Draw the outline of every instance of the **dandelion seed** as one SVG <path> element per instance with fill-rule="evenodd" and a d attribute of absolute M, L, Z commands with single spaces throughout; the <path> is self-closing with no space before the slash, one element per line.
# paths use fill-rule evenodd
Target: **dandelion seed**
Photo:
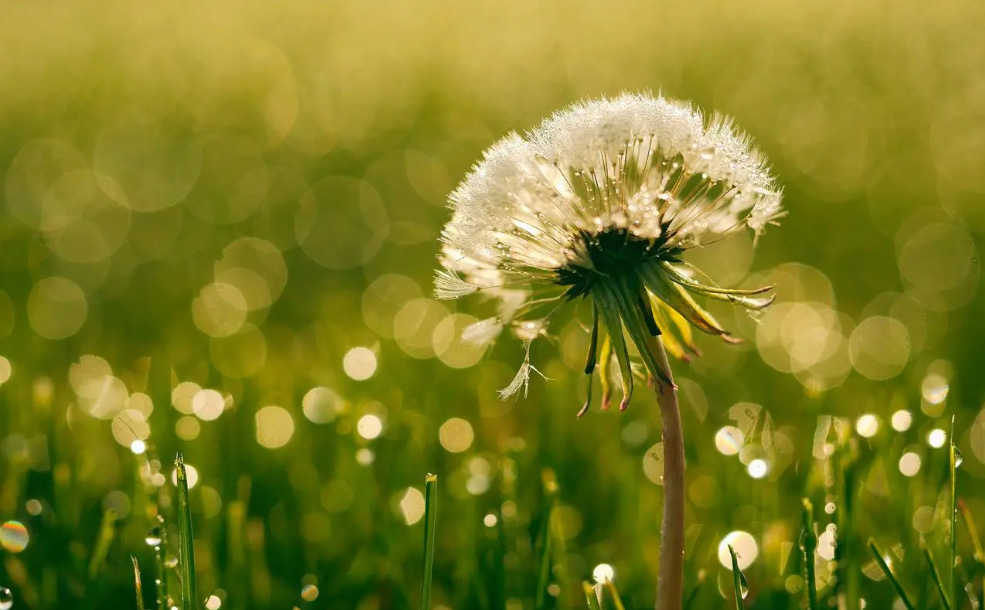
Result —
<path fill-rule="evenodd" d="M 757 235 L 782 215 L 780 192 L 763 157 L 729 119 L 716 115 L 708 119 L 688 104 L 659 97 L 626 94 L 619 97 L 580 103 L 557 113 L 523 136 L 513 132 L 491 147 L 450 197 L 453 216 L 442 232 L 443 249 L 435 282 L 437 298 L 457 298 L 478 292 L 499 301 L 498 316 L 478 322 L 464 331 L 463 340 L 482 345 L 492 342 L 508 326 L 525 344 L 526 356 L 513 381 L 499 392 L 505 398 L 528 388 L 531 371 L 540 373 L 529 361 L 529 343 L 546 334 L 551 317 L 564 303 L 583 297 L 592 303 L 593 323 L 585 370 L 589 377 L 589 406 L 591 399 L 591 377 L 598 366 L 605 373 L 610 358 L 616 359 L 623 390 L 622 408 L 627 405 L 634 383 L 625 334 L 639 350 L 650 377 L 666 384 L 670 379 L 652 358 L 648 343 L 659 335 L 667 351 L 684 360 L 698 353 L 692 339 L 692 327 L 732 342 L 731 334 L 695 301 L 695 294 L 758 312 L 774 300 L 761 296 L 773 287 L 744 290 L 719 287 L 683 259 L 685 252 L 749 229 Z M 603 404 L 608 404 L 608 380 L 603 378 Z"/>
<path fill-rule="evenodd" d="M 503 324 L 496 318 L 488 318 L 479 321 L 465 328 L 462 333 L 462 340 L 467 343 L 478 346 L 485 346 L 494 340 L 502 330 Z"/>
<path fill-rule="evenodd" d="M 478 287 L 463 280 L 456 272 L 444 269 L 437 272 L 435 278 L 435 293 L 437 298 L 449 300 L 456 299 L 476 292 Z"/>

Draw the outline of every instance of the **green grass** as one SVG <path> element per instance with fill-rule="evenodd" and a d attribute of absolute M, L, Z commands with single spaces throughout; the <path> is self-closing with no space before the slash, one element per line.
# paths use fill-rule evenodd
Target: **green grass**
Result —
<path fill-rule="evenodd" d="M 431 610 L 431 594 L 435 548 L 435 537 L 437 513 L 437 475 L 428 473 L 425 484 L 425 504 L 424 519 L 425 523 L 424 534 L 424 560 L 421 610 Z"/>
<path fill-rule="evenodd" d="M 949 596 L 942 581 L 939 568 L 934 558 L 931 550 L 922 537 L 920 541 L 920 546 L 939 597 L 940 603 L 945 610 L 950 610 L 951 606 L 951 599 L 957 599 Z M 952 571 L 952 579 L 953 577 L 953 569 Z"/>
<path fill-rule="evenodd" d="M 742 610 L 743 606 L 743 601 L 749 593 L 749 587 L 745 577 L 739 567 L 738 556 L 732 545 L 728 545 L 728 550 L 730 555 L 734 597 L 734 603 L 736 610 Z"/>
<path fill-rule="evenodd" d="M 957 550 L 957 515 L 958 511 L 957 500 L 957 491 L 958 487 L 957 470 L 961 463 L 962 457 L 954 441 L 955 425 L 955 418 L 952 414 L 948 439 L 949 490 L 948 537 L 950 554 L 949 569 L 949 578 L 950 592 L 946 597 L 943 590 L 938 586 L 942 598 L 942 602 L 946 608 L 950 607 L 948 599 L 957 601 L 957 585 L 955 569 L 959 561 Z M 935 565 L 934 568 L 935 579 L 939 586 L 940 578 Z M 927 557 L 932 561 L 932 555 Z"/>
<path fill-rule="evenodd" d="M 141 576 L 137 557 L 131 556 L 133 566 L 134 578 L 134 591 L 137 610 L 144 610 L 143 588 L 141 580 Z"/>
<path fill-rule="evenodd" d="M 815 530 L 814 512 L 812 503 L 806 498 L 802 498 L 802 531 L 800 540 L 805 574 L 805 589 L 807 593 L 807 606 L 809 610 L 819 610 L 816 581 L 815 556 L 817 545 L 817 536 Z"/>
<path fill-rule="evenodd" d="M 601 606 L 599 593 L 600 589 L 596 589 L 597 585 L 593 585 L 585 580 L 582 584 L 582 588 L 585 596 L 586 603 L 589 609 L 590 610 L 601 610 Z"/>
<path fill-rule="evenodd" d="M 916 606 L 912 602 L 906 591 L 887 561 L 886 556 L 874 540 L 869 539 L 869 547 L 871 552 L 877 563 L 879 568 L 887 580 L 892 584 L 894 589 L 907 610 L 916 610 Z"/>
<path fill-rule="evenodd" d="M 191 511 L 191 503 L 189 497 L 188 477 L 184 463 L 182 454 L 178 453 L 175 462 L 177 486 L 177 508 L 179 540 L 179 558 L 181 602 L 183 610 L 198 610 L 200 603 L 198 595 L 197 574 L 195 564 L 194 538 Z"/>

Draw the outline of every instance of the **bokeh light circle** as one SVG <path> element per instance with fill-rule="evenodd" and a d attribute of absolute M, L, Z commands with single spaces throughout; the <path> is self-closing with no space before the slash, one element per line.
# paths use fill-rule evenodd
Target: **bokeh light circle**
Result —
<path fill-rule="evenodd" d="M 204 333 L 212 337 L 226 337 L 239 331 L 246 319 L 248 309 L 246 299 L 237 286 L 231 284 L 215 282 L 208 284 L 202 288 L 192 303 L 192 314 L 195 325 Z"/>
<path fill-rule="evenodd" d="M 933 222 L 921 226 L 904 240 L 898 252 L 898 262 L 901 275 L 908 288 L 908 293 L 922 305 L 934 311 L 949 311 L 967 304 L 974 294 L 978 281 L 980 270 L 977 247 L 968 232 L 960 226 L 945 222 Z"/>
<path fill-rule="evenodd" d="M 902 371 L 910 356 L 910 348 L 908 330 L 902 323 L 895 319 L 887 316 L 872 316 L 862 321 L 852 333 L 849 342 L 849 351 L 852 363 L 856 370 L 864 376 L 873 380 L 885 380 L 895 377 Z"/>
<path fill-rule="evenodd" d="M 26 527 L 18 521 L 11 520 L 4 523 L 0 527 L 0 545 L 5 550 L 12 553 L 20 553 L 26 549 L 30 541 L 30 536 Z"/>
<path fill-rule="evenodd" d="M 442 424 L 439 430 L 439 442 L 443 448 L 451 453 L 460 453 L 469 449 L 474 439 L 474 434 L 472 426 L 467 420 L 460 418 L 450 418 Z"/>
<path fill-rule="evenodd" d="M 283 407 L 273 405 L 260 408 L 255 414 L 256 436 L 258 444 L 269 449 L 274 449 L 283 447 L 290 441 L 294 433 L 294 423 L 291 414 Z"/>
<path fill-rule="evenodd" d="M 74 335 L 82 326 L 88 316 L 88 303 L 84 292 L 74 281 L 61 277 L 47 277 L 35 284 L 28 297 L 27 312 L 30 325 L 39 336 L 49 339 L 63 339 Z"/>
<path fill-rule="evenodd" d="M 315 184 L 302 196 L 295 220 L 295 233 L 302 250 L 313 260 L 329 269 L 346 269 L 365 264 L 378 252 L 389 230 L 387 212 L 376 190 L 367 183 L 350 177 L 338 176 L 324 179 Z"/>
<path fill-rule="evenodd" d="M 323 387 L 314 387 L 307 392 L 302 400 L 302 407 L 305 417 L 310 421 L 317 424 L 324 424 L 335 420 L 337 415 L 345 406 L 341 398 L 333 390 Z"/>
<path fill-rule="evenodd" d="M 718 549 L 718 558 L 721 565 L 728 569 L 732 569 L 732 562 L 731 555 L 728 548 L 731 544 L 737 555 L 739 570 L 745 570 L 755 561 L 758 556 L 758 546 L 754 537 L 746 531 L 732 531 L 723 538 L 720 543 Z"/>

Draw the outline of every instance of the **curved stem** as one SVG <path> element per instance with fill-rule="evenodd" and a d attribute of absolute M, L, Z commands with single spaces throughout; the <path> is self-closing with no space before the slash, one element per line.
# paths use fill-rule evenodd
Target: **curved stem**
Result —
<path fill-rule="evenodd" d="M 663 425 L 664 474 L 663 478 L 664 500 L 656 610 L 681 610 L 683 593 L 685 465 L 682 427 L 677 393 L 666 353 L 661 340 L 648 329 L 637 297 L 640 293 L 640 286 L 625 278 L 613 284 L 599 282 L 594 295 L 598 303 L 598 310 L 604 319 L 615 349 L 621 341 L 623 326 L 637 348 L 654 382 Z M 628 369 L 628 356 L 623 349 L 622 355 L 617 349 L 617 358 L 623 370 L 624 384 L 632 378 Z M 620 408 L 629 402 L 627 393 Z"/>
<path fill-rule="evenodd" d="M 657 591 L 656 610 L 680 610 L 683 596 L 685 470 L 683 435 L 676 385 L 660 382 L 658 377 L 654 375 L 658 380 L 656 384 L 656 395 L 663 423 L 664 474 L 663 478 L 664 502 L 661 536 L 660 562 Z M 665 350 L 659 338 L 651 337 L 647 344 L 668 379 L 672 382 L 673 378 Z"/>

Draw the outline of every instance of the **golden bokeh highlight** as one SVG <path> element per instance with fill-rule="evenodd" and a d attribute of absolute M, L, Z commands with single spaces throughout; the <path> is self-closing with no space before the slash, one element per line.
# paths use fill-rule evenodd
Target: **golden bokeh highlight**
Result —
<path fill-rule="evenodd" d="M 226 337 L 235 333 L 242 328 L 247 316 L 247 300 L 237 286 L 231 284 L 214 282 L 206 285 L 200 291 L 192 303 L 192 315 L 196 326 L 204 333 L 212 337 Z"/>
<path fill-rule="evenodd" d="M 283 447 L 291 440 L 295 430 L 293 418 L 290 413 L 282 407 L 271 405 L 259 409 L 255 415 L 256 437 L 258 444 L 268 449 L 275 449 Z"/>
<path fill-rule="evenodd" d="M 343 369 L 350 378 L 357 381 L 363 381 L 369 379 L 375 374 L 377 367 L 377 358 L 375 353 L 371 349 L 364 347 L 356 347 L 349 350 L 345 355 L 343 359 Z"/>
<path fill-rule="evenodd" d="M 206 421 L 211 421 L 219 418 L 226 407 L 226 399 L 218 391 L 210 389 L 203 389 L 196 393 L 192 399 L 192 412 L 200 419 Z"/>
<path fill-rule="evenodd" d="M 884 316 L 874 316 L 861 321 L 851 335 L 849 342 L 849 350 L 853 367 L 868 379 L 879 380 L 889 379 L 901 373 L 909 358 L 910 352 L 909 336 L 906 327 L 898 320 Z"/>
<path fill-rule="evenodd" d="M 425 512 L 425 499 L 423 493 L 417 488 L 410 487 L 405 490 L 400 498 L 398 503 L 400 511 L 407 525 L 412 525 L 421 520 Z"/>
<path fill-rule="evenodd" d="M 423 297 L 421 289 L 415 281 L 408 277 L 396 274 L 384 274 L 371 282 L 362 295 L 361 307 L 363 320 L 370 329 L 383 338 L 390 339 L 394 338 L 394 320 L 405 304 L 412 300 Z"/>
<path fill-rule="evenodd" d="M 88 305 L 86 295 L 78 284 L 69 279 L 61 277 L 48 277 L 36 283 L 28 296 L 27 311 L 29 323 L 36 334 L 47 339 L 57 340 L 72 336 L 81 328 L 88 315 Z"/>
<path fill-rule="evenodd" d="M 462 339 L 462 332 L 467 328 L 478 321 L 475 317 L 465 314 L 454 313 L 447 316 L 435 326 L 432 337 L 432 348 L 437 358 L 446 365 L 455 369 L 467 368 L 476 364 L 481 360 L 486 351 L 485 347 L 472 344 Z"/>
<path fill-rule="evenodd" d="M 97 356 L 87 355 L 82 357 L 69 368 L 69 380 L 75 394 L 77 406 L 89 415 L 99 419 L 113 419 L 117 413 L 124 409 L 129 399 L 129 393 L 125 383 L 114 375 L 112 369 L 106 360 Z"/>
<path fill-rule="evenodd" d="M 334 421 L 338 415 L 346 410 L 347 406 L 341 398 L 331 389 L 323 387 L 314 387 L 305 394 L 302 400 L 302 409 L 305 416 L 309 421 L 318 424 L 325 424 Z"/>
<path fill-rule="evenodd" d="M 366 414 L 359 418 L 356 427 L 357 433 L 363 438 L 367 440 L 372 440 L 377 438 L 382 434 L 384 425 L 381 417 L 375 414 Z"/>
<path fill-rule="evenodd" d="M 138 441 L 145 441 L 149 438 L 151 430 L 145 415 L 141 412 L 133 409 L 125 409 L 113 417 L 111 424 L 111 429 L 114 439 L 122 446 L 132 448 L 133 444 Z"/>
<path fill-rule="evenodd" d="M 346 269 L 365 264 L 377 253 L 388 233 L 389 227 L 387 211 L 377 191 L 367 183 L 350 177 L 338 176 L 323 179 L 316 183 L 301 197 L 295 223 L 295 234 L 302 249 L 311 259 L 329 269 Z"/>
<path fill-rule="evenodd" d="M 246 323 L 236 333 L 226 336 L 209 338 L 209 352 L 213 365 L 224 375 L 233 379 L 240 379 L 252 376 L 262 369 L 267 360 L 268 353 L 267 342 L 263 332 L 256 326 L 250 323 Z"/>
<path fill-rule="evenodd" d="M 408 355 L 414 358 L 424 359 L 435 357 L 434 335 L 437 327 L 445 320 L 449 313 L 447 308 L 444 304 L 434 300 L 425 298 L 418 298 L 407 302 L 399 311 L 394 318 L 393 327 L 393 335 L 399 347 Z M 442 336 L 442 346 L 451 346 L 450 341 Z"/>
<path fill-rule="evenodd" d="M 748 532 L 737 530 L 727 534 L 719 543 L 717 556 L 720 564 L 725 568 L 731 570 L 732 566 L 731 554 L 728 549 L 730 544 L 735 551 L 738 559 L 737 563 L 740 570 L 747 570 L 757 558 L 759 553 L 759 547 L 754 537 Z"/>
<path fill-rule="evenodd" d="M 199 479 L 199 474 L 197 468 L 187 463 L 184 464 L 187 484 L 189 489 L 193 489 L 198 485 Z M 172 470 L 170 478 L 173 486 L 178 486 L 178 470 Z"/>
<path fill-rule="evenodd" d="M 192 441 L 199 437 L 202 428 L 199 418 L 187 415 L 179 418 L 175 423 L 175 433 L 177 437 L 185 441 Z"/>
<path fill-rule="evenodd" d="M 247 311 L 254 311 L 269 307 L 281 296 L 288 279 L 288 270 L 283 256 L 278 248 L 268 241 L 259 238 L 247 237 L 232 242 L 223 250 L 222 258 L 214 264 L 215 279 L 216 283 L 235 287 L 243 298 Z"/>
<path fill-rule="evenodd" d="M 472 445 L 474 438 L 474 432 L 472 426 L 467 420 L 460 418 L 451 418 L 444 422 L 440 427 L 438 433 L 440 443 L 443 448 L 451 453 L 461 453 L 468 450 Z"/>
<path fill-rule="evenodd" d="M 3 523 L 0 527 L 0 545 L 6 551 L 10 553 L 19 553 L 23 551 L 28 547 L 30 540 L 30 536 L 26 527 L 18 521 L 11 520 Z"/>
<path fill-rule="evenodd" d="M 655 484 L 663 486 L 664 464 L 663 442 L 659 442 L 649 448 L 645 454 L 643 460 L 643 470 L 645 477 Z"/>

